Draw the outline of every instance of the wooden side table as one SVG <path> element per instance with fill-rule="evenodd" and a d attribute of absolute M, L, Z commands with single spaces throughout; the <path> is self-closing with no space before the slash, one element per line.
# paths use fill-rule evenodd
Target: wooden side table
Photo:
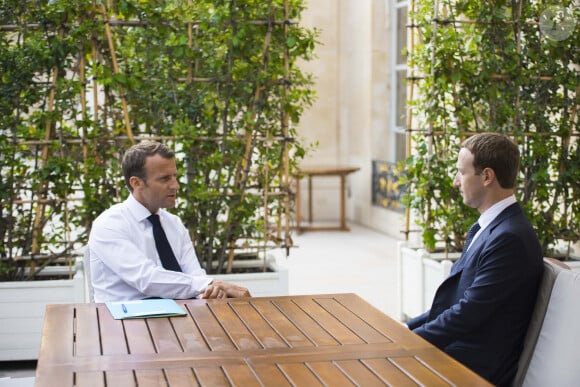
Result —
<path fill-rule="evenodd" d="M 329 231 L 333 230 L 344 231 L 350 231 L 346 224 L 345 204 L 346 198 L 346 176 L 361 169 L 358 167 L 342 167 L 308 167 L 300 169 L 295 177 L 296 179 L 296 228 L 299 233 L 306 231 Z M 312 196 L 312 181 L 314 176 L 338 176 L 340 179 L 340 225 L 336 226 L 312 226 L 313 219 Z M 300 211 L 301 207 L 300 188 L 300 182 L 303 177 L 308 177 L 308 222 L 312 225 L 308 226 L 301 225 L 301 216 Z"/>

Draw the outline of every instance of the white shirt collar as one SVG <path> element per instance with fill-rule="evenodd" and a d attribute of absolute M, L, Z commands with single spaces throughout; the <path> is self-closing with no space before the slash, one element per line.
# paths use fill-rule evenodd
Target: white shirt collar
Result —
<path fill-rule="evenodd" d="M 152 213 L 144 206 L 131 194 L 130 194 L 126 201 L 128 208 L 130 212 L 138 222 L 140 222 L 148 218 Z"/>
<path fill-rule="evenodd" d="M 515 194 L 508 197 L 496 203 L 479 216 L 478 222 L 482 230 L 486 228 L 500 213 L 508 207 L 516 202 Z"/>
<path fill-rule="evenodd" d="M 493 205 L 483 213 L 479 216 L 478 222 L 481 228 L 478 231 L 473 238 L 468 248 L 469 249 L 474 242 L 478 237 L 491 222 L 505 209 L 517 201 L 514 194 L 498 202 Z"/>

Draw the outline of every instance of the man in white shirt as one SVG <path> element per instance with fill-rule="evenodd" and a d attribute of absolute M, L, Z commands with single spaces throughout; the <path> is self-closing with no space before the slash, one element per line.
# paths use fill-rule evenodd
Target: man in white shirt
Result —
<path fill-rule="evenodd" d="M 162 144 L 150 141 L 146 141 L 131 147 L 123 157 L 122 165 L 125 182 L 131 194 L 124 202 L 114 205 L 105 211 L 94 221 L 89 238 L 91 280 L 93 285 L 95 302 L 100 302 L 157 297 L 163 298 L 184 299 L 197 297 L 205 298 L 250 297 L 248 289 L 227 282 L 211 280 L 200 266 L 188 231 L 178 217 L 164 210 L 175 206 L 177 192 L 179 188 L 175 155 L 173 151 Z M 148 218 L 153 214 L 157 214 L 174 256 L 181 271 L 168 270 L 163 267 L 157 250 L 153 232 L 153 225 Z"/>

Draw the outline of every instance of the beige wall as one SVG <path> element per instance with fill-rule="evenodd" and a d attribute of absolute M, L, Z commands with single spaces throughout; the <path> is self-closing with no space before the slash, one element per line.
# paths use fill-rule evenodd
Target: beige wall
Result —
<path fill-rule="evenodd" d="M 318 28 L 321 32 L 319 39 L 322 43 L 316 50 L 317 60 L 302 64 L 305 71 L 312 73 L 316 82 L 317 99 L 313 106 L 305 113 L 297 130 L 299 135 L 307 144 L 318 142 L 317 146 L 303 162 L 302 166 L 327 166 L 348 165 L 360 167 L 360 171 L 348 177 L 347 202 L 347 216 L 349 220 L 398 237 L 403 226 L 403 215 L 371 205 L 372 159 L 388 160 L 390 156 L 389 129 L 390 83 L 392 54 L 389 50 L 392 41 L 390 13 L 391 2 L 383 0 L 311 0 L 301 22 L 305 26 Z M 339 217 L 339 178 L 324 177 L 313 179 L 313 204 L 315 221 L 337 222 Z M 306 184 L 302 183 L 302 198 L 306 197 Z M 305 216 L 306 205 L 303 201 L 301 213 Z"/>

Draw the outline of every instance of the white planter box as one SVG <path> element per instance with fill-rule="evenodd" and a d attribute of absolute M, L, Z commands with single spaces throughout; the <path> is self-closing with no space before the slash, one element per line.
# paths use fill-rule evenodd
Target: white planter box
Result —
<path fill-rule="evenodd" d="M 422 249 L 410 246 L 408 242 L 398 242 L 398 267 L 400 307 L 401 312 L 400 317 L 401 321 L 405 321 L 422 313 L 429 309 L 436 291 L 438 287 L 449 274 L 454 261 L 460 257 L 461 253 L 453 253 L 449 254 L 439 253 L 429 253 Z"/>
<path fill-rule="evenodd" d="M 229 274 L 209 275 L 215 279 L 230 282 L 248 288 L 252 296 L 256 297 L 265 296 L 281 296 L 288 295 L 289 291 L 289 280 L 288 269 L 281 259 L 277 259 L 272 253 L 268 253 L 268 267 L 274 271 L 270 272 L 246 273 Z"/>
<path fill-rule="evenodd" d="M 73 279 L 67 280 L 50 280 L 32 281 L 0 282 L 0 361 L 17 360 L 37 360 L 46 305 L 62 303 L 84 303 L 84 279 L 82 270 L 78 270 Z"/>

